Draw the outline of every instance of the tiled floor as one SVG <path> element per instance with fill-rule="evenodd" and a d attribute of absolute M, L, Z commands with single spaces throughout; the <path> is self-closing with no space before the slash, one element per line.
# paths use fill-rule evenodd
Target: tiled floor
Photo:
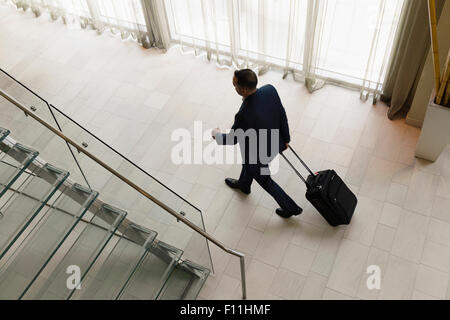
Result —
<path fill-rule="evenodd" d="M 450 148 L 446 149 L 437 162 L 432 163 L 414 158 L 414 148 L 421 130 L 405 125 L 404 120 L 389 121 L 386 116 L 386 106 L 360 102 L 358 93 L 330 86 L 310 95 L 301 84 L 282 79 L 278 72 L 270 72 L 260 78 L 260 84 L 271 83 L 277 88 L 288 113 L 293 146 L 314 169 L 335 168 L 358 195 L 359 203 L 351 225 L 331 228 L 304 199 L 305 187 L 281 160 L 281 169 L 274 177 L 305 209 L 300 217 L 284 220 L 274 214 L 276 203 L 255 184 L 251 196 L 245 197 L 227 188 L 222 181 L 226 176 L 238 176 L 240 165 L 189 165 L 177 166 L 170 162 L 171 142 L 170 135 L 175 128 L 192 129 L 194 120 L 203 120 L 203 127 L 229 127 L 241 101 L 231 85 L 232 70 L 219 69 L 203 57 L 198 59 L 182 55 L 176 48 L 163 55 L 159 50 L 146 50 L 131 42 L 123 42 L 106 34 L 99 36 L 93 31 L 67 29 L 59 22 L 51 23 L 47 17 L 36 18 L 0 5 L 0 65 L 119 150 L 203 209 L 207 231 L 213 234 L 225 244 L 246 254 L 248 299 L 450 299 Z M 204 299 L 240 299 L 240 273 L 237 259 L 212 245 L 211 249 L 216 273 L 209 278 L 200 295 Z M 382 279 L 380 290 L 369 290 L 366 285 L 369 265 L 380 266 Z"/>

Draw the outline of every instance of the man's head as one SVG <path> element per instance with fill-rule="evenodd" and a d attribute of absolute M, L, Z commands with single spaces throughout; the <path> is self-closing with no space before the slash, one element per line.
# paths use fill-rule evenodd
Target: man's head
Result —
<path fill-rule="evenodd" d="M 238 94 L 245 98 L 249 96 L 255 92 L 257 85 L 258 81 L 257 76 L 252 70 L 248 69 L 243 69 L 241 70 L 235 70 L 233 78 L 233 84 Z"/>

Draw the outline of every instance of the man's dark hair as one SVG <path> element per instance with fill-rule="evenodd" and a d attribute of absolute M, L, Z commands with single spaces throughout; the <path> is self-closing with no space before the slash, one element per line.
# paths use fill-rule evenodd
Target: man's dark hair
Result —
<path fill-rule="evenodd" d="M 235 76 L 237 80 L 237 84 L 241 87 L 248 89 L 255 89 L 257 85 L 258 81 L 257 76 L 251 69 L 240 69 L 242 70 L 237 70 L 234 72 L 234 76 Z"/>

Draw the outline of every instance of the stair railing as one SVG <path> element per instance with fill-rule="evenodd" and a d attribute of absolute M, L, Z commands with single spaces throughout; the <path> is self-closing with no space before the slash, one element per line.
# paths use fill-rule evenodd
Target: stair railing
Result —
<path fill-rule="evenodd" d="M 133 182 L 88 151 L 82 146 L 77 143 L 36 115 L 29 111 L 27 107 L 23 106 L 22 104 L 0 88 L 0 95 L 3 97 L 23 112 L 38 122 L 77 150 L 85 155 L 102 167 L 118 178 L 145 197 L 153 202 L 193 230 L 201 235 L 227 253 L 235 256 L 240 259 L 241 282 L 242 288 L 242 298 L 246 300 L 246 285 L 245 262 L 245 255 L 242 253 L 227 247 L 222 243 L 211 235 L 171 208 L 141 188 Z"/>

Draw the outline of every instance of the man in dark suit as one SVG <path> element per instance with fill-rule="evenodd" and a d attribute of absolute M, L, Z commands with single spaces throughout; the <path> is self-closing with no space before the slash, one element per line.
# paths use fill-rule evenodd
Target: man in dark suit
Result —
<path fill-rule="evenodd" d="M 230 178 L 225 179 L 226 184 L 231 188 L 238 189 L 248 195 L 251 191 L 251 185 L 254 179 L 274 198 L 281 208 L 277 209 L 276 213 L 285 219 L 302 213 L 302 209 L 286 194 L 276 182 L 271 179 L 268 166 L 271 160 L 281 152 L 287 149 L 290 141 L 289 128 L 286 113 L 276 90 L 272 85 L 265 85 L 257 90 L 257 76 L 252 70 L 248 69 L 234 71 L 233 84 L 237 93 L 243 97 L 243 102 L 235 118 L 231 131 L 227 134 L 220 133 L 218 128 L 213 130 L 212 135 L 219 145 L 226 145 L 239 143 L 243 162 L 241 174 L 238 180 Z"/>

